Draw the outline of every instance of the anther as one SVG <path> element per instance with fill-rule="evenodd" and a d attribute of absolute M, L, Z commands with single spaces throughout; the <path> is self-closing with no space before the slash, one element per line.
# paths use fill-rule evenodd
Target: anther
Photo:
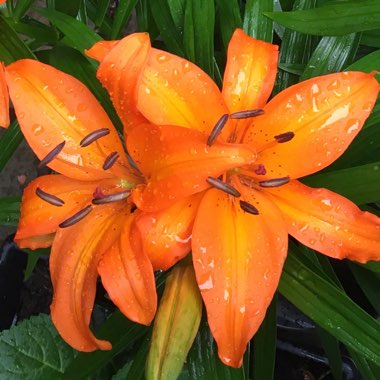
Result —
<path fill-rule="evenodd" d="M 207 143 L 208 146 L 211 146 L 215 141 L 220 134 L 227 122 L 229 117 L 228 114 L 223 114 L 225 115 L 222 115 L 213 128 L 208 138 Z"/>
<path fill-rule="evenodd" d="M 52 150 L 42 159 L 38 165 L 39 169 L 40 168 L 50 163 L 62 150 L 65 145 L 65 141 L 64 141 L 59 144 Z"/>
<path fill-rule="evenodd" d="M 104 128 L 93 131 L 86 136 L 80 141 L 80 145 L 81 147 L 85 147 L 91 144 L 100 138 L 105 136 L 109 134 L 110 132 L 111 131 L 107 128 Z"/>
<path fill-rule="evenodd" d="M 92 199 L 92 203 L 96 205 L 110 203 L 121 201 L 127 198 L 128 198 L 131 193 L 131 191 L 129 190 L 125 190 L 127 191 L 124 191 L 112 194 L 97 198 Z"/>
<path fill-rule="evenodd" d="M 229 184 L 217 178 L 211 177 L 212 176 L 208 177 L 206 181 L 212 186 L 226 193 L 235 197 L 240 197 L 241 195 L 241 193 L 239 191 Z"/>
<path fill-rule="evenodd" d="M 280 134 L 273 137 L 277 140 L 278 143 L 284 143 L 289 141 L 293 139 L 295 135 L 294 132 L 287 132 Z"/>
<path fill-rule="evenodd" d="M 290 180 L 291 179 L 287 176 L 288 177 L 283 177 L 272 179 L 260 181 L 259 184 L 262 187 L 267 188 L 274 187 L 278 187 L 287 184 Z"/>
<path fill-rule="evenodd" d="M 55 206 L 60 207 L 64 205 L 65 203 L 63 200 L 54 195 L 48 193 L 37 187 L 36 191 L 35 189 L 35 194 L 40 198 L 46 202 Z"/>
<path fill-rule="evenodd" d="M 245 119 L 255 117 L 264 114 L 264 110 L 262 109 L 254 109 L 250 110 L 247 110 L 235 112 L 231 114 L 230 113 L 230 118 L 233 119 Z"/>
<path fill-rule="evenodd" d="M 59 225 L 60 228 L 64 228 L 69 227 L 79 222 L 91 212 L 93 208 L 91 205 L 86 206 L 86 207 L 67 219 L 61 223 Z"/>
<path fill-rule="evenodd" d="M 240 204 L 240 208 L 244 211 L 251 214 L 256 215 L 260 214 L 257 208 L 251 204 L 243 200 L 240 200 L 239 202 Z"/>
<path fill-rule="evenodd" d="M 103 170 L 107 170 L 111 168 L 115 163 L 119 157 L 119 156 L 118 152 L 113 152 L 109 154 L 105 160 L 103 166 Z"/>

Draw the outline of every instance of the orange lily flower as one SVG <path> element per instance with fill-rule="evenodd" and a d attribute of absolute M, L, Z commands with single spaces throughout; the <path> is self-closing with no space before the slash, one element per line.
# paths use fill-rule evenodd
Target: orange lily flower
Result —
<path fill-rule="evenodd" d="M 142 178 L 130 165 L 118 135 L 109 118 L 96 99 L 85 86 L 76 79 L 47 65 L 31 60 L 20 60 L 5 68 L 5 78 L 22 132 L 41 162 L 60 174 L 45 175 L 32 181 L 25 190 L 22 201 L 21 216 L 15 239 L 19 246 L 33 249 L 51 246 L 50 268 L 54 294 L 51 310 L 52 319 L 62 337 L 75 348 L 82 351 L 111 348 L 110 343 L 96 338 L 88 328 L 94 301 L 98 272 L 112 300 L 127 317 L 139 323 L 150 324 L 155 314 L 157 301 L 153 269 L 148 257 L 142 252 L 140 234 L 133 230 L 133 222 L 137 214 L 133 212 L 129 196 L 135 185 L 142 182 Z"/>
<path fill-rule="evenodd" d="M 361 210 L 352 202 L 326 189 L 312 189 L 299 182 L 298 178 L 314 173 L 328 166 L 342 154 L 360 130 L 371 111 L 378 95 L 379 85 L 373 75 L 359 72 L 336 73 L 308 80 L 291 87 L 276 96 L 266 105 L 276 77 L 278 52 L 275 45 L 256 40 L 237 30 L 230 41 L 222 92 L 210 78 L 191 62 L 163 51 L 151 48 L 146 41 L 143 48 L 136 49 L 133 38 L 97 44 L 87 53 L 101 62 L 98 77 L 109 92 L 120 116 L 129 129 L 127 148 L 148 182 L 132 194 L 139 209 L 146 211 L 136 225 L 141 232 L 159 235 L 156 219 L 166 207 L 190 206 L 192 212 L 177 212 L 177 218 L 172 218 L 169 230 L 184 232 L 191 244 L 197 281 L 206 307 L 210 328 L 217 343 L 220 359 L 229 366 L 239 367 L 247 344 L 259 327 L 278 284 L 286 254 L 289 234 L 307 246 L 333 258 L 347 258 L 361 262 L 380 259 L 380 218 Z M 144 250 L 158 267 L 169 268 L 176 260 L 162 248 L 148 243 Z M 128 104 L 121 100 L 124 92 L 129 93 Z M 223 143 L 227 149 L 215 151 Z M 123 59 L 134 55 L 135 60 Z"/>

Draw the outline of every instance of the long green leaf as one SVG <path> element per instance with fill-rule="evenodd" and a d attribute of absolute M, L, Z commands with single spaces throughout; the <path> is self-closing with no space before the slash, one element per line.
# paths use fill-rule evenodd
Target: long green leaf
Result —
<path fill-rule="evenodd" d="M 277 329 L 276 325 L 277 307 L 277 297 L 275 296 L 266 312 L 265 318 L 254 338 L 254 348 L 253 371 L 253 379 L 256 380 L 264 379 L 269 380 L 273 379 L 274 373 L 276 354 L 276 345 Z"/>
<path fill-rule="evenodd" d="M 6 64 L 9 64 L 19 59 L 26 58 L 35 58 L 35 57 L 31 50 L 27 46 L 19 37 L 15 31 L 10 25 L 4 17 L 0 16 L 0 60 Z"/>
<path fill-rule="evenodd" d="M 20 210 L 21 200 L 19 196 L 12 196 L 0 198 L 0 225 L 17 226 L 20 214 Z"/>
<path fill-rule="evenodd" d="M 356 203 L 361 204 L 375 202 L 380 199 L 380 162 L 370 164 L 318 174 L 305 178 L 301 181 L 312 187 L 325 187 L 342 195 L 350 199 Z"/>
<path fill-rule="evenodd" d="M 242 20 L 240 12 L 240 8 L 237 0 L 216 0 L 218 20 L 219 22 L 219 28 L 223 44 L 224 50 L 225 52 L 232 35 L 236 28 L 242 28 Z"/>
<path fill-rule="evenodd" d="M 285 264 L 279 287 L 280 292 L 296 306 L 319 325 L 342 342 L 348 347 L 356 351 L 368 359 L 375 363 L 380 364 L 380 343 L 378 339 L 380 332 L 380 324 L 370 316 L 345 295 L 345 294 L 316 273 L 313 270 L 297 251 L 293 244 L 291 244 L 288 257 Z"/>
<path fill-rule="evenodd" d="M 78 380 L 85 379 L 90 375 L 94 373 L 105 365 L 121 350 L 132 346 L 135 341 L 147 333 L 148 329 L 147 327 L 131 322 L 124 317 L 119 311 L 116 311 L 106 322 L 102 327 L 97 334 L 100 338 L 104 338 L 111 341 L 113 345 L 112 351 L 98 351 L 90 353 L 79 353 L 77 357 L 72 361 L 62 376 L 61 380 L 70 379 L 74 379 Z"/>
<path fill-rule="evenodd" d="M 213 77 L 214 65 L 213 61 L 214 55 L 214 35 L 215 13 L 214 0 L 187 0 L 184 21 L 184 43 L 186 58 L 197 64 L 200 67 L 212 77 Z"/>
<path fill-rule="evenodd" d="M 226 366 L 220 361 L 217 355 L 217 349 L 206 320 L 204 319 L 201 323 L 200 329 L 188 356 L 187 367 L 191 379 L 223 380 L 246 380 L 244 368 L 236 369 Z"/>
<path fill-rule="evenodd" d="M 369 46 L 374 47 L 380 48 L 380 29 L 376 29 L 378 30 L 375 30 L 364 32 L 361 40 L 361 44 Z"/>
<path fill-rule="evenodd" d="M 364 0 L 360 1 L 343 1 L 325 5 L 317 9 L 288 12 L 268 12 L 264 14 L 269 18 L 291 29 L 299 32 L 322 36 L 331 35 L 343 35 L 351 33 L 378 29 L 380 24 L 380 2 L 377 0 Z"/>
<path fill-rule="evenodd" d="M 18 0 L 13 11 L 13 18 L 15 21 L 19 21 L 25 14 L 28 11 L 35 1 L 36 0 Z"/>
<path fill-rule="evenodd" d="M 67 45 L 75 49 L 84 54 L 85 50 L 90 48 L 93 44 L 101 40 L 101 37 L 97 34 L 89 27 L 83 23 L 67 15 L 52 9 L 48 9 L 36 8 L 35 10 L 40 14 L 45 17 L 51 22 L 64 34 Z"/>
<path fill-rule="evenodd" d="M 182 39 L 182 32 L 175 23 L 168 4 L 168 0 L 155 0 L 150 3 L 151 10 L 157 26 L 164 41 L 169 51 L 170 51 L 174 54 L 181 56 L 184 56 L 184 51 Z"/>
<path fill-rule="evenodd" d="M 0 139 L 0 171 L 3 169 L 23 139 L 23 136 L 21 132 L 17 121 L 14 121 L 2 135 Z"/>
<path fill-rule="evenodd" d="M 249 35 L 258 39 L 263 40 L 268 42 L 272 42 L 273 36 L 273 24 L 271 20 L 264 16 L 265 12 L 269 12 L 273 11 L 273 0 L 247 0 L 245 8 L 243 27 L 244 31 Z"/>
<path fill-rule="evenodd" d="M 117 39 L 121 37 L 126 27 L 126 23 L 130 17 L 133 10 L 136 5 L 137 0 L 120 0 L 116 10 L 112 25 L 111 35 L 111 39 Z"/>
<path fill-rule="evenodd" d="M 358 48 L 360 39 L 360 34 L 352 33 L 348 35 L 336 37 L 323 37 L 313 53 L 300 79 L 301 80 L 305 80 L 312 77 L 340 71 L 345 67 L 352 62 Z"/>
<path fill-rule="evenodd" d="M 311 38 L 308 34 L 303 34 L 286 29 L 283 36 L 279 60 L 279 68 L 283 65 L 291 65 L 302 66 L 308 62 L 311 52 Z M 298 75 L 280 69 L 277 78 L 274 90 L 274 93 L 278 93 L 293 84 L 297 83 L 299 79 Z M 307 9 L 315 5 L 315 0 L 296 0 L 294 4 L 294 9 Z"/>

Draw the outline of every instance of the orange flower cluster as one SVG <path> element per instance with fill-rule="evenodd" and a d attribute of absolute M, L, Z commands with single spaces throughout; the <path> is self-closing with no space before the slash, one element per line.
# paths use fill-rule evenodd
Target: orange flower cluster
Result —
<path fill-rule="evenodd" d="M 220 360 L 230 366 L 239 367 L 247 344 L 259 327 L 278 284 L 286 254 L 289 234 L 305 245 L 333 258 L 347 258 L 361 262 L 380 259 L 380 218 L 362 211 L 352 202 L 326 189 L 311 189 L 297 180 L 327 167 L 342 154 L 361 129 L 377 98 L 380 86 L 373 75 L 359 72 L 343 72 L 310 79 L 288 88 L 266 103 L 271 93 L 277 72 L 278 46 L 253 39 L 237 29 L 230 40 L 222 90 L 199 68 L 187 60 L 151 47 L 148 34 L 133 34 L 119 41 L 98 42 L 86 54 L 99 61 L 98 78 L 106 89 L 123 124 L 127 151 L 134 163 L 128 157 L 108 116 L 87 88 L 76 79 L 49 66 L 32 60 L 20 60 L 0 70 L 0 125 L 8 125 L 8 92 L 24 136 L 42 162 L 58 173 L 37 178 L 25 190 L 16 240 L 21 247 L 34 248 L 52 246 L 50 264 L 54 295 L 51 311 L 53 320 L 62 337 L 76 349 L 86 351 L 111 348 L 109 343 L 97 339 L 88 328 L 95 295 L 96 280 L 99 275 L 112 300 L 129 319 L 148 325 L 155 316 L 157 300 L 153 270 L 168 269 L 191 252 L 197 282 L 204 302 L 211 331 L 217 343 Z"/>

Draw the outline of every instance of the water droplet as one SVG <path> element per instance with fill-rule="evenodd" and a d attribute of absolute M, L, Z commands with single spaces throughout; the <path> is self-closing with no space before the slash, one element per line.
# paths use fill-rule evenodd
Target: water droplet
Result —
<path fill-rule="evenodd" d="M 87 104 L 83 103 L 79 103 L 77 107 L 77 111 L 79 112 L 83 112 L 83 111 L 87 110 L 88 107 Z"/>
<path fill-rule="evenodd" d="M 44 129 L 42 125 L 40 124 L 33 124 L 31 128 L 32 132 L 35 136 L 37 136 L 41 135 L 44 131 Z"/>

